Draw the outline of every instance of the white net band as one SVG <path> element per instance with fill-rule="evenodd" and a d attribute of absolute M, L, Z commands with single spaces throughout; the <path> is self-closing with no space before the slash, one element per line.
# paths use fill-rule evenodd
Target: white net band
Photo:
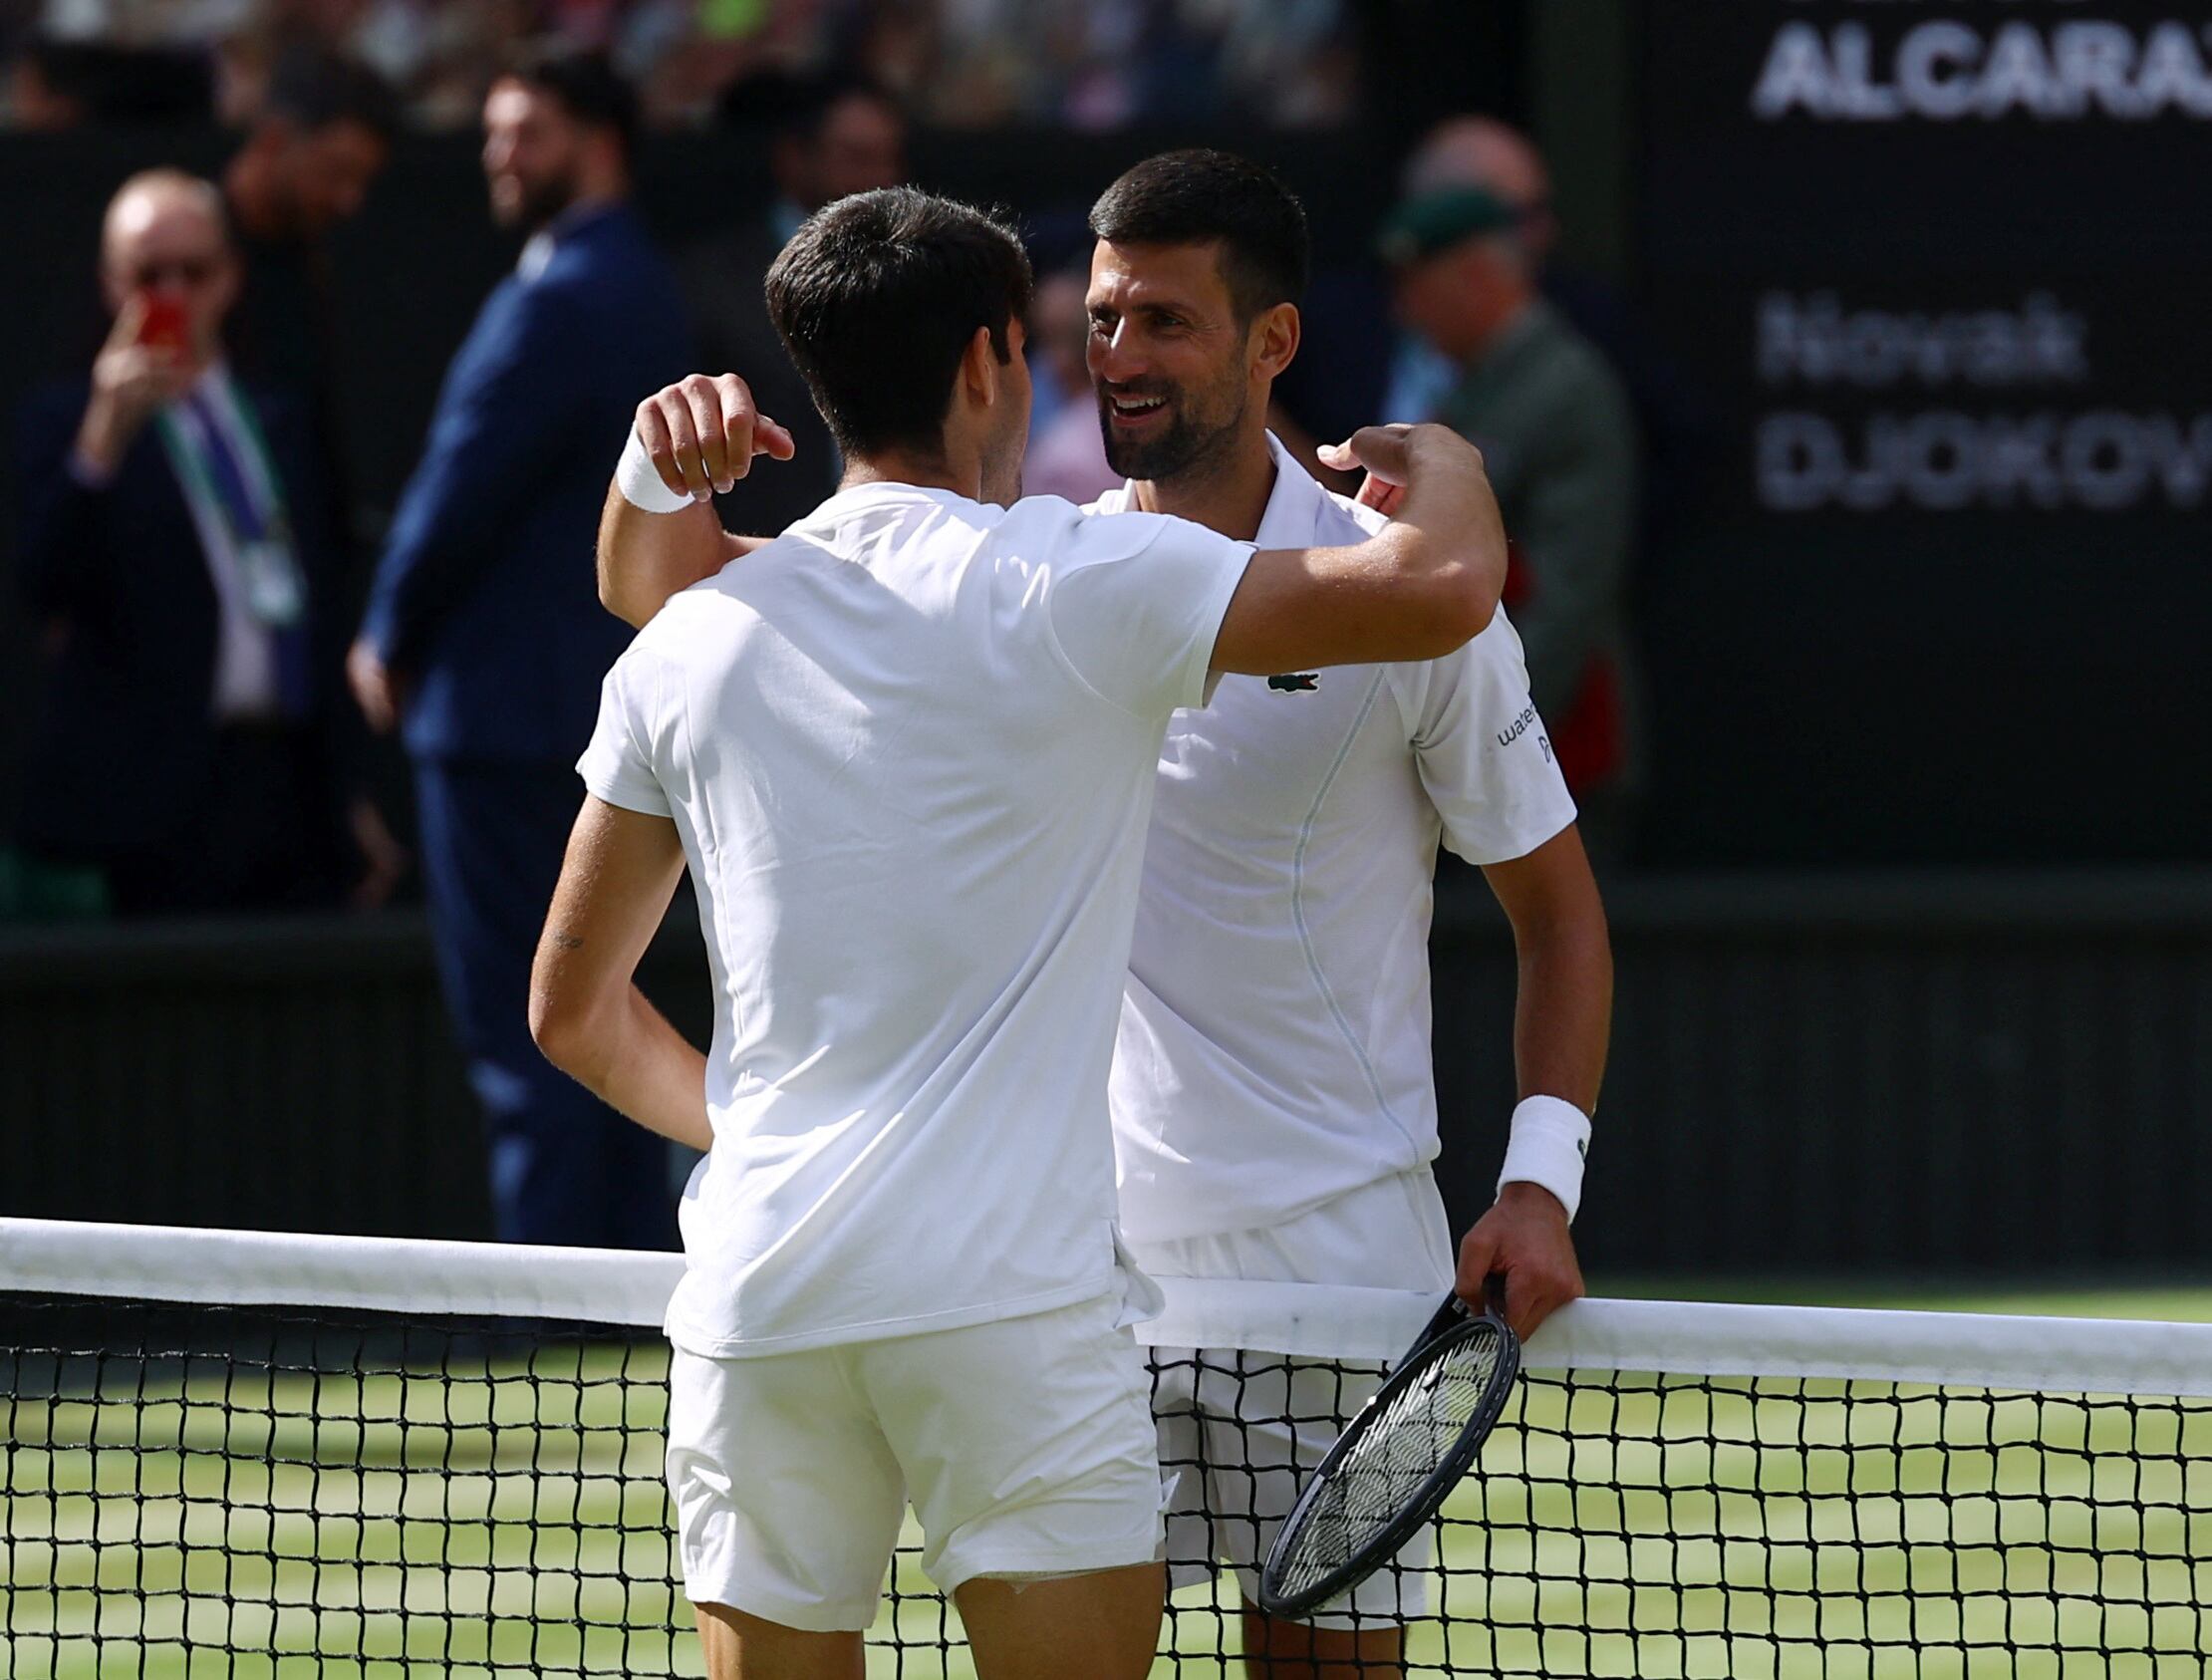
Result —
<path fill-rule="evenodd" d="M 363 1310 L 657 1326 L 684 1264 L 680 1256 L 537 1247 L 0 1219 L 0 1289 L 220 1305 L 315 1305 Z M 1626 1371 L 1681 1375 L 1858 1380 L 2071 1394 L 2212 1397 L 2212 1324 L 1673 1301 L 1585 1299 L 1555 1313 L 1524 1351 L 1529 1371 Z M 1250 1350 L 1341 1360 L 1395 1361 L 1428 1321 L 1438 1302 L 1423 1292 L 1271 1282 L 1163 1277 L 1166 1310 L 1136 1331 L 1146 1345 Z"/>

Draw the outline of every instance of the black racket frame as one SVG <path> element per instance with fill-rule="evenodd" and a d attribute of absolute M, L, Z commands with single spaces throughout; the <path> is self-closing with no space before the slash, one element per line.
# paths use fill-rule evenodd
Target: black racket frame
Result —
<path fill-rule="evenodd" d="M 1478 1317 L 1456 1294 L 1448 1295 L 1408 1353 L 1337 1439 L 1310 1478 L 1277 1535 L 1258 1579 L 1258 1607 L 1269 1616 L 1295 1620 L 1359 1584 L 1397 1552 L 1416 1532 L 1433 1517 L 1468 1470 L 1502 1412 L 1521 1367 L 1521 1343 L 1505 1321 L 1494 1284 L 1488 1310 Z M 1399 1513 L 1347 1561 L 1302 1592 L 1286 1595 L 1279 1590 L 1287 1543 L 1297 1534 L 1337 1468 L 1397 1394 L 1423 1378 L 1440 1357 L 1486 1328 L 1499 1338 L 1499 1360 L 1489 1384 L 1452 1448 Z"/>

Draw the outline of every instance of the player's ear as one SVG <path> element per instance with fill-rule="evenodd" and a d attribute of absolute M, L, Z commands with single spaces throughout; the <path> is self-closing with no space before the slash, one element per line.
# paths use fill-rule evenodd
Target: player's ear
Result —
<path fill-rule="evenodd" d="M 1301 318 L 1295 305 L 1283 302 L 1262 311 L 1254 321 L 1248 340 L 1253 375 L 1270 380 L 1280 375 L 1293 360 L 1301 340 Z"/>
<path fill-rule="evenodd" d="M 996 400 L 1003 372 L 988 328 L 978 328 L 971 337 L 963 355 L 960 375 L 961 387 L 971 402 L 987 408 Z"/>

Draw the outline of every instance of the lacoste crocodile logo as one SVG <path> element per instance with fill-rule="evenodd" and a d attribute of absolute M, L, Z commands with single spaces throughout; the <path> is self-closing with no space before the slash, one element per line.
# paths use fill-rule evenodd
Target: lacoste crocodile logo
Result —
<path fill-rule="evenodd" d="M 1269 690 L 1281 692 L 1317 691 L 1318 673 L 1306 674 L 1287 674 L 1271 676 L 1266 679 Z"/>

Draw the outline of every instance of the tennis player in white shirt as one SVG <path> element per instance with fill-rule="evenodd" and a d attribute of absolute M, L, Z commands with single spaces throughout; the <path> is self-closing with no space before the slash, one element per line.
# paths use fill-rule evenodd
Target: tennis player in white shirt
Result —
<path fill-rule="evenodd" d="M 1020 346 L 1030 276 L 1016 240 L 977 212 L 905 188 L 847 198 L 807 221 L 768 274 L 769 308 L 848 463 L 839 494 L 772 542 L 727 540 L 701 496 L 789 438 L 737 402 L 737 382 L 688 381 L 644 405 L 602 528 L 603 555 L 656 568 L 747 556 L 670 602 L 608 676 L 599 726 L 579 766 L 588 788 L 533 976 L 532 1026 L 548 1055 L 638 1121 L 707 1151 L 682 1207 L 688 1268 L 667 1315 L 673 1351 L 668 1463 L 686 1581 L 716 1679 L 857 1674 L 905 1505 L 921 1520 L 925 1570 L 956 1599 L 985 1678 L 1144 1674 L 1160 1620 L 1160 1480 L 1144 1363 L 1127 1331 L 1105 1093 L 1158 753 L 1170 714 L 1204 702 L 1216 675 L 1444 654 L 1484 628 L 1504 577 L 1504 538 L 1476 451 L 1440 427 L 1362 432 L 1349 453 L 1404 490 L 1399 522 L 1353 546 L 1260 551 L 1175 518 L 1083 516 L 1063 501 L 1014 500 L 1030 403 Z M 712 1049 L 702 1059 L 645 1002 L 631 976 L 688 864 L 719 998 Z"/>
<path fill-rule="evenodd" d="M 1488 1274 L 1503 1273 L 1509 1318 L 1523 1336 L 1583 1287 L 1569 1232 L 1608 1040 L 1612 967 L 1602 906 L 1574 826 L 1574 808 L 1533 708 L 1520 640 L 1502 610 L 1468 645 L 1438 660 L 1223 680 L 1209 707 L 1176 714 L 1163 749 L 1112 1082 L 1122 1224 L 1138 1261 L 1152 1275 L 1438 1290 L 1455 1278 L 1452 1241 L 1431 1164 L 1439 1152 L 1427 946 L 1439 839 L 1483 872 L 1512 922 L 1521 962 L 1515 1044 L 1520 1091 L 1495 1206 L 1464 1236 L 1455 1272 L 1461 1293 L 1478 1301 Z M 1380 526 L 1381 512 L 1327 492 L 1264 429 L 1271 384 L 1296 352 L 1308 237 L 1297 200 L 1258 165 L 1215 150 L 1149 158 L 1122 175 L 1094 205 L 1090 359 L 1110 462 L 1133 481 L 1093 507 L 1171 512 L 1263 545 L 1346 542 Z M 1261 1352 L 1156 1349 L 1154 1403 L 1172 1488 L 1169 1555 L 1179 1574 L 1218 1554 L 1244 1588 L 1246 1663 L 1269 1680 L 1397 1670 L 1404 1617 L 1423 1608 L 1419 1567 L 1372 1575 L 1345 1610 L 1301 1624 L 1273 1621 L 1254 1606 L 1256 1571 L 1303 1479 L 1373 1383 L 1339 1381 L 1341 1367 Z"/>
<path fill-rule="evenodd" d="M 1523 1336 L 1583 1288 L 1569 1230 L 1608 1041 L 1612 969 L 1603 912 L 1529 690 L 1519 640 L 1502 611 L 1465 647 L 1432 661 L 1223 678 L 1210 706 L 1175 715 L 1162 754 L 1111 1084 L 1122 1219 L 1137 1259 L 1153 1274 L 1438 1290 L 1455 1276 L 1451 1237 L 1430 1165 L 1439 1151 L 1426 950 L 1438 840 L 1480 866 L 1513 925 L 1521 969 L 1514 1041 L 1520 1090 L 1495 1206 L 1463 1237 L 1455 1272 L 1461 1293 L 1478 1299 L 1487 1274 L 1504 1274 L 1509 1315 Z M 1298 203 L 1266 170 L 1223 152 L 1175 152 L 1146 161 L 1119 178 L 1094 207 L 1090 358 L 1110 459 L 1133 480 L 1094 508 L 1168 511 L 1262 545 L 1351 542 L 1380 525 L 1382 512 L 1325 491 L 1265 430 L 1270 387 L 1296 353 L 1308 238 Z M 1162 1456 L 1173 1482 L 1168 1554 L 1182 1577 L 1219 1555 L 1243 1586 L 1246 1660 L 1269 1679 L 1392 1672 L 1401 1660 L 1401 1619 L 1422 1609 L 1419 1543 L 1402 1569 L 1372 1576 L 1346 1612 L 1285 1624 L 1256 1610 L 1255 1572 L 1300 1482 L 1372 1383 L 1284 1356 L 1160 1348 L 1153 1357 Z M 602 600 L 637 624 L 700 573 L 683 556 L 634 553 L 615 565 L 602 551 Z M 723 381 L 720 394 L 730 425 L 752 424 L 742 382 Z"/>

